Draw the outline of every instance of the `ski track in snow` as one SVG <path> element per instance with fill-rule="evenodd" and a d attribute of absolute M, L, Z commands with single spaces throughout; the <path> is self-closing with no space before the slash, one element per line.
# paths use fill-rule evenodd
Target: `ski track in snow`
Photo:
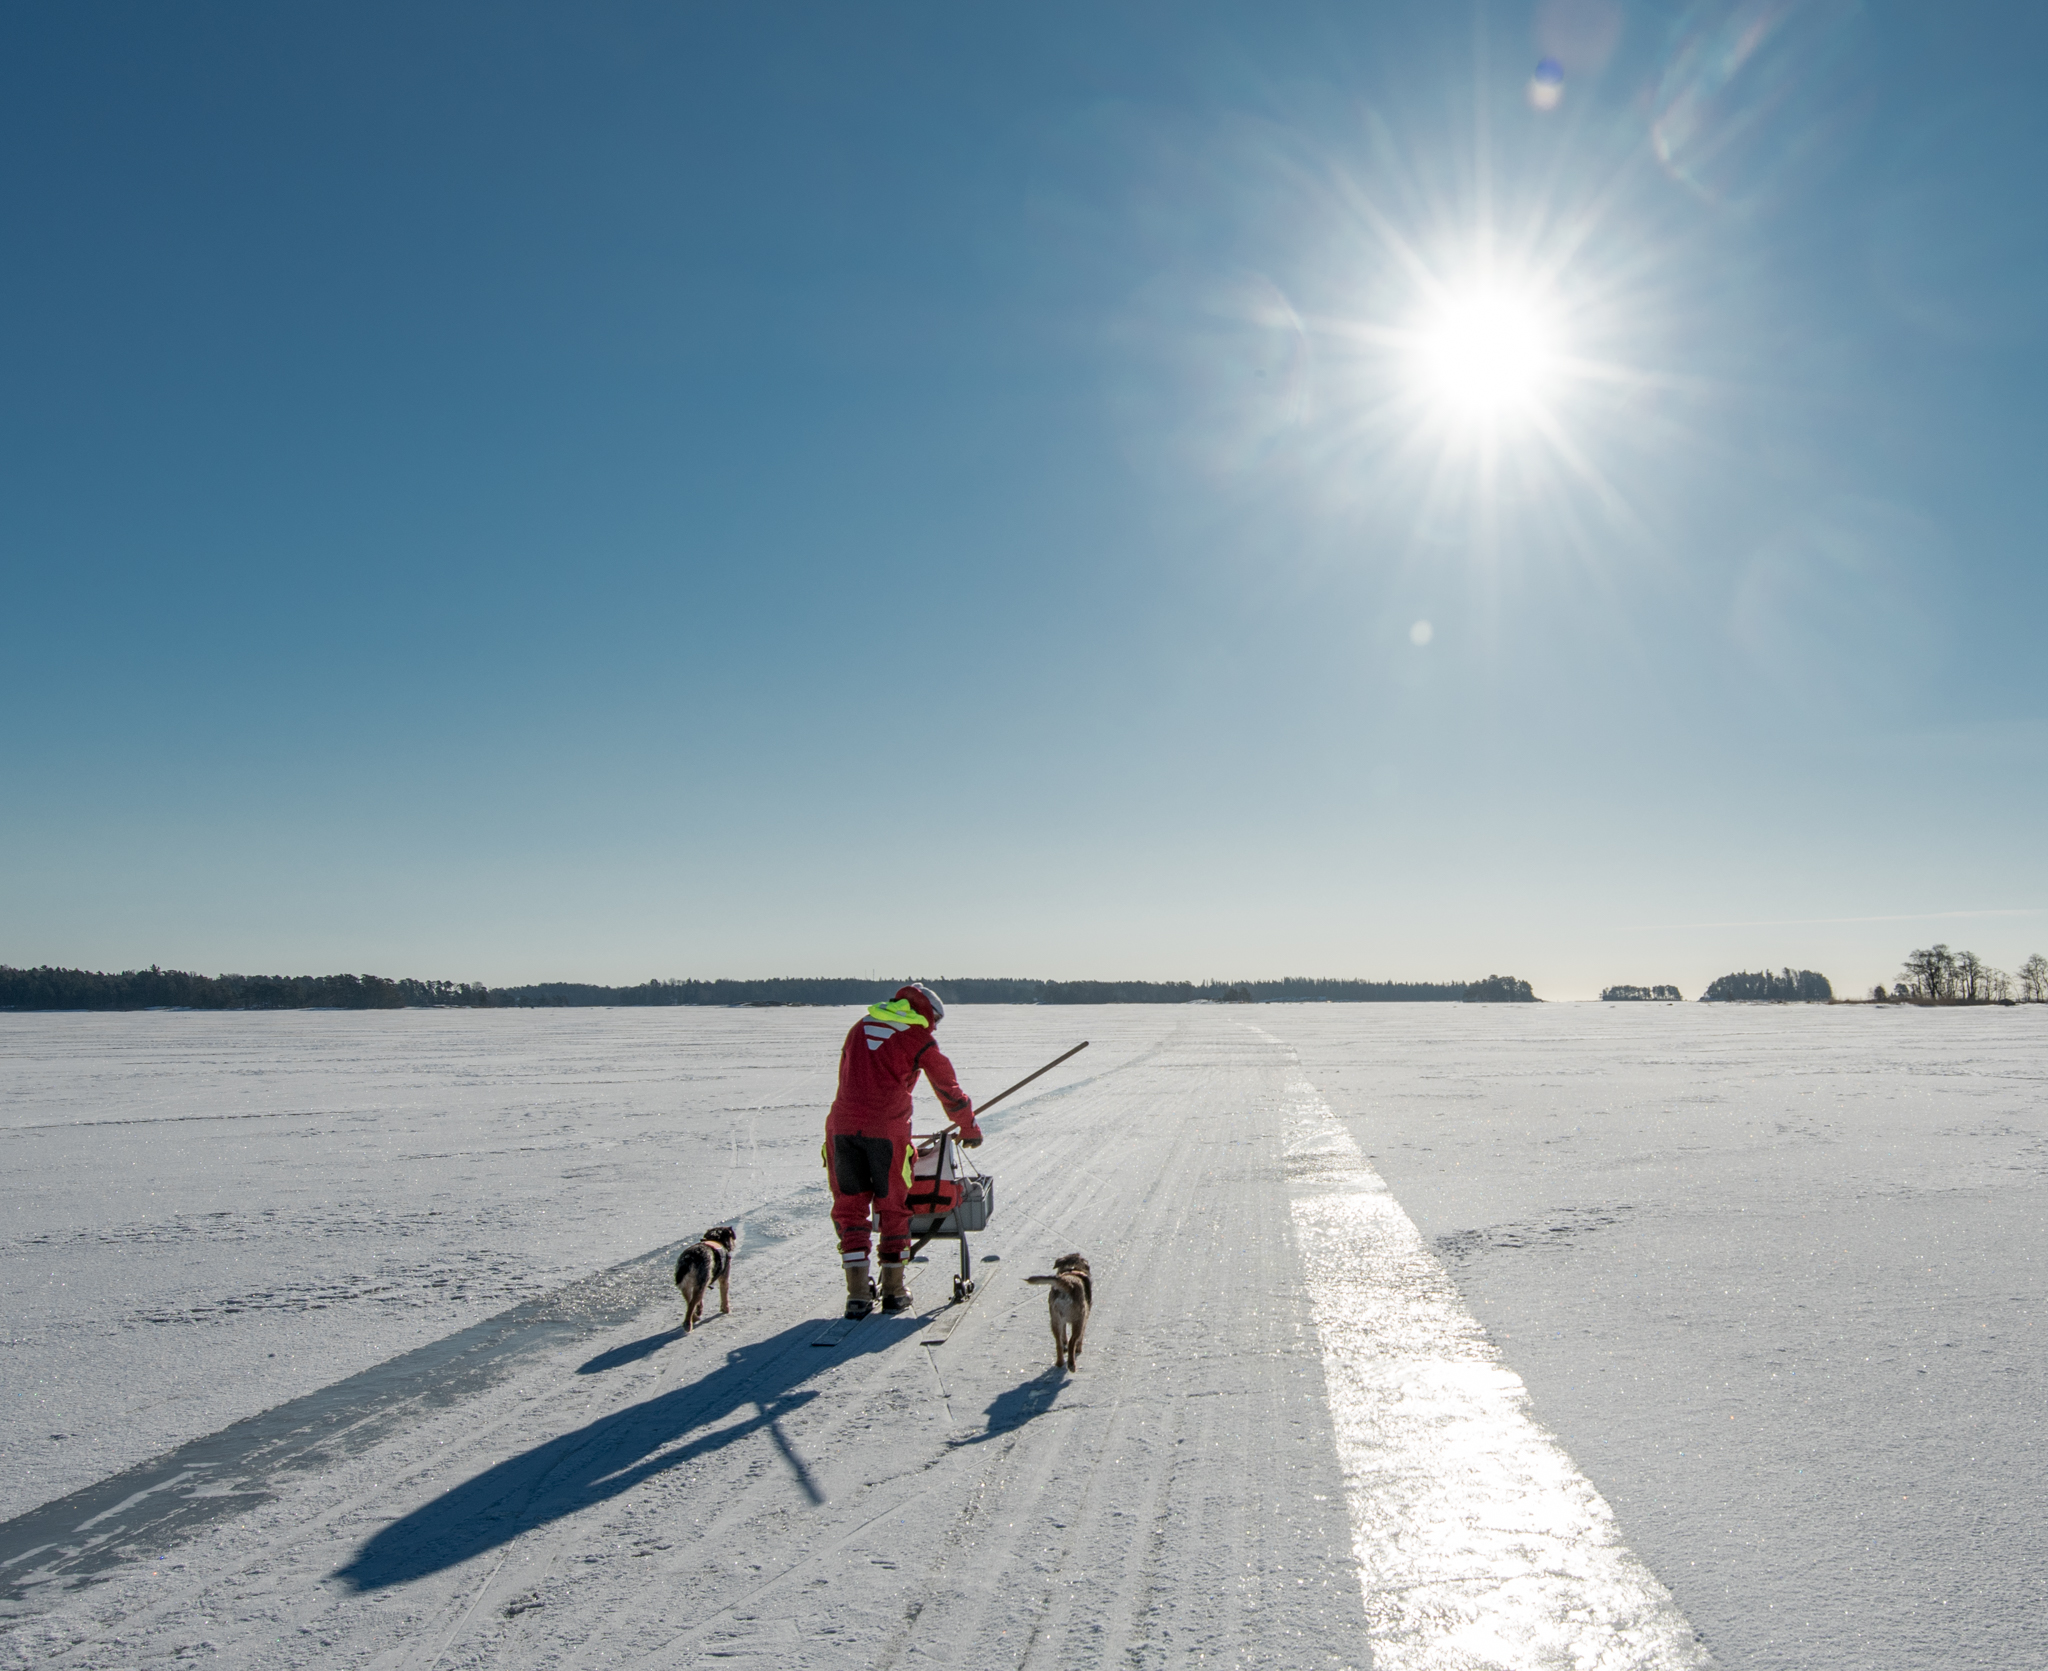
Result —
<path fill-rule="evenodd" d="M 1848 1522 L 1838 1513 L 1777 1560 L 1775 1606 L 1811 1587 L 1803 1645 L 1707 1580 L 1723 1569 L 1669 1561 L 1685 1505 L 1658 1505 L 1667 1566 L 1632 1556 L 1602 1495 L 1551 1429 L 1352 1134 L 1399 1135 L 1409 1170 L 1449 1133 L 1483 1132 L 1511 1165 L 1520 1138 L 1471 1104 L 1543 1112 L 1582 1106 L 1549 1088 L 1607 1070 L 1598 1049 L 1574 1059 L 1575 1033 L 1634 1027 L 1676 1059 L 1685 1030 L 1865 1026 L 1853 1013 L 1617 1017 L 1555 1009 L 1518 1014 L 1256 1013 L 1314 1043 L 1354 1110 L 1340 1120 L 1323 1073 L 1245 1015 L 1209 1010 L 962 1010 L 948 1045 L 984 1089 L 1016 1076 L 1086 1033 L 1097 1047 L 990 1119 L 999 1215 L 974 1243 L 983 1290 L 944 1345 L 922 1345 L 954 1252 L 936 1243 L 916 1282 L 922 1316 L 870 1319 L 842 1348 L 810 1344 L 834 1300 L 836 1261 L 815 1188 L 816 1109 L 806 1097 L 843 1016 L 542 1018 L 515 1038 L 542 1093 L 512 1088 L 574 1166 L 516 1160 L 473 1174 L 485 1184 L 473 1213 L 457 1192 L 422 1258 L 445 1265 L 474 1221 L 532 1231 L 556 1270 L 589 1209 L 645 1189 L 674 1192 L 642 1247 L 737 1208 L 734 1188 L 762 1189 L 734 1281 L 734 1314 L 675 1335 L 674 1297 L 644 1274 L 594 1278 L 600 1302 L 571 1302 L 575 1283 L 531 1307 L 537 1328 L 452 1395 L 378 1405 L 366 1358 L 415 1344 L 387 1308 L 301 1327 L 301 1379 L 309 1409 L 353 1386 L 346 1442 L 216 1435 L 207 1471 L 160 1495 L 206 1494 L 224 1517 L 151 1528 L 148 1502 L 95 1501 L 111 1560 L 90 1583 L 19 1588 L 0 1629 L 0 1666 L 1376 1666 L 1383 1670 L 2033 1663 L 2047 1639 L 2017 1595 L 2005 1613 L 1875 1652 L 1852 1612 L 1900 1605 L 1897 1595 L 1841 1592 L 1825 1544 Z M 1970 1174 L 2027 1190 L 2040 1172 L 2039 1066 L 2026 1045 L 1950 1063 L 1931 1045 L 1902 1075 L 1901 1099 L 1945 1097 L 1940 1118 L 1914 1113 Z M 1555 1271 L 1582 1239 L 1655 1218 L 1652 1200 L 1544 1202 L 1435 1237 L 1456 1259 Z M 276 1382 L 242 1372 L 271 1327 L 261 1315 L 208 1313 L 204 1295 L 247 1265 L 196 1259 L 154 1279 L 220 1368 L 186 1407 L 231 1422 Z M 129 1244 L 197 1210 L 175 1197 L 136 1213 L 138 1182 L 108 1191 L 116 1264 L 94 1214 L 47 1206 L 15 1214 L 18 1269 L 117 1275 Z M 60 1142 L 73 1170 L 156 1141 L 163 1118 L 106 1119 L 59 1063 L 0 1105 L 16 1145 Z M 662 1051 L 678 1047 L 689 1078 L 682 1129 L 651 1129 L 627 1165 L 592 1173 L 606 1074 L 637 1121 L 654 1111 Z M 1081 1371 L 1055 1370 L 1042 1293 L 1020 1278 L 1079 1247 L 1099 1288 Z M 182 1360 L 135 1343 L 170 1325 L 79 1336 L 73 1373 L 178 1383 Z M 41 1409 L 89 1395 L 43 1344 L 66 1341 L 62 1304 L 43 1302 L 11 1360 L 39 1364 Z M 452 1037 L 474 1052 L 464 1073 L 489 1080 L 472 1017 L 375 1035 L 400 1057 Z M 649 1160 L 717 1155 L 735 1116 L 773 1103 L 714 1184 Z M 442 1173 L 362 1184 L 365 1211 L 419 1213 L 414 1200 Z M 1712 1100 L 1767 1082 L 1682 1068 L 1670 1097 Z M 1461 1034 L 1545 1082 L 1481 1085 Z M 242 1051 L 238 1072 L 293 1033 L 194 1032 Z M 1778 1119 L 1778 1145 L 1815 1145 L 1826 1121 Z M 192 1018 L 90 1018 L 102 1038 Z M 447 1295 L 419 1306 L 451 1334 L 471 1318 Z M 418 1149 L 422 1114 L 404 1110 L 386 1148 Z M 201 1177 L 221 1149 L 185 1153 L 167 1181 Z M 302 1377 L 318 1363 L 359 1371 L 325 1392 Z M 453 1132 L 507 1146 L 486 1111 Z M 1357 1111 L 1362 1060 L 1382 1106 Z M 40 1118 L 53 1095 L 73 1097 L 68 1119 Z"/>

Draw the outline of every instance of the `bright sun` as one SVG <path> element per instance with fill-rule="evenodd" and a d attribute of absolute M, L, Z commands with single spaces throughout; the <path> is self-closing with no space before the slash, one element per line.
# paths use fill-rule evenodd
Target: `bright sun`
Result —
<path fill-rule="evenodd" d="M 1420 377 L 1431 398 L 1470 418 L 1493 419 L 1532 407 L 1540 398 L 1555 356 L 1554 336 L 1540 308 L 1527 298 L 1495 290 L 1448 299 L 1417 338 Z"/>

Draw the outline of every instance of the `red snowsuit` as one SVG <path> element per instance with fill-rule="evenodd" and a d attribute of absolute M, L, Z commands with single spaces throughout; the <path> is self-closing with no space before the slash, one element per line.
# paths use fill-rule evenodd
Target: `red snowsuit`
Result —
<path fill-rule="evenodd" d="M 876 1004 L 850 1029 L 842 1049 L 837 1094 L 827 1118 L 824 1151 L 834 1197 L 831 1217 L 838 1231 L 843 1258 L 865 1260 L 869 1250 L 871 1205 L 879 1218 L 881 1261 L 899 1262 L 908 1243 L 912 1093 L 921 1070 L 964 1140 L 979 1141 L 981 1134 L 949 1060 L 935 1045 L 931 1006 L 915 987 L 904 987 L 891 1005 Z"/>

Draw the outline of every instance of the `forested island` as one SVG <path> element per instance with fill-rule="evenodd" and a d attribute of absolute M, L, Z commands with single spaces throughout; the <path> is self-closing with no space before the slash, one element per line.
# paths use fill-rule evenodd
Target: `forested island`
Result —
<path fill-rule="evenodd" d="M 1541 1002 L 1534 993 L 1530 982 L 1510 976 L 1491 975 L 1480 981 L 1470 983 L 1463 989 L 1462 998 L 1464 1002 Z"/>
<path fill-rule="evenodd" d="M 1831 985 L 1825 976 L 1809 970 L 1794 971 L 1788 967 L 1775 973 L 1768 971 L 1731 973 L 1715 979 L 1702 995 L 1702 1002 L 1752 1001 L 1827 1003 L 1834 997 Z"/>
<path fill-rule="evenodd" d="M 654 980 L 622 987 L 567 982 L 493 988 L 485 984 L 358 975 L 296 976 L 205 975 L 157 968 L 115 974 L 46 967 L 23 969 L 0 966 L 0 1011 L 202 1009 L 206 1010 L 379 1009 L 430 1007 L 500 1008 L 849 1005 L 885 999 L 908 979 L 784 978 L 757 980 Z M 1045 981 L 1003 978 L 928 978 L 950 1002 L 1012 1004 L 1105 1004 L 1373 1002 L 1537 1002 L 1529 982 L 1504 975 L 1468 983 L 1396 982 L 1302 978 L 1247 982 Z"/>
<path fill-rule="evenodd" d="M 1678 1002 L 1682 1001 L 1680 990 L 1674 985 L 1656 985 L 1647 987 L 1631 985 L 1615 985 L 1602 990 L 1601 997 L 1602 1002 L 1645 1001 Z"/>

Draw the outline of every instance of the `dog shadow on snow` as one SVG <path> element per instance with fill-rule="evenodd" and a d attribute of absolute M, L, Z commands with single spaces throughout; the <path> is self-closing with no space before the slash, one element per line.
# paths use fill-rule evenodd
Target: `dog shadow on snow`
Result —
<path fill-rule="evenodd" d="M 685 1338 L 690 1331 L 679 1325 L 607 1351 L 588 1360 L 575 1371 L 579 1375 L 601 1374 L 651 1356 L 669 1343 Z"/>
<path fill-rule="evenodd" d="M 808 1383 L 850 1359 L 886 1349 L 924 1320 L 873 1319 L 835 1351 L 811 1347 L 821 1323 L 809 1319 L 765 1340 L 729 1350 L 724 1364 L 693 1382 L 608 1415 L 505 1460 L 448 1491 L 374 1534 L 335 1575 L 358 1592 L 378 1591 L 454 1567 L 528 1532 L 618 1496 L 656 1475 L 693 1462 L 764 1429 L 814 1504 L 825 1496 L 779 1423 L 819 1394 Z M 590 1360 L 586 1373 L 633 1361 L 657 1348 L 643 1341 Z"/>
<path fill-rule="evenodd" d="M 999 1394 L 985 1409 L 986 1425 L 982 1431 L 954 1439 L 955 1448 L 988 1442 L 1014 1432 L 1036 1417 L 1047 1412 L 1070 1380 L 1066 1371 L 1055 1365 Z"/>

